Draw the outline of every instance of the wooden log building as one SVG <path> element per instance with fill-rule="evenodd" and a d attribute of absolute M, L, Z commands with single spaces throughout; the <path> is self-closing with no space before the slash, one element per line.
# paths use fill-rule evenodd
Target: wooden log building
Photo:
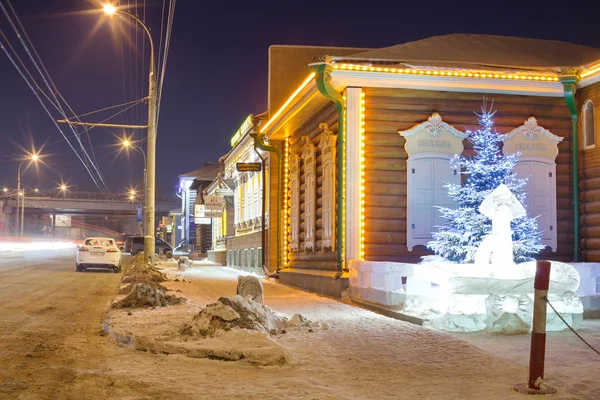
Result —
<path fill-rule="evenodd" d="M 600 261 L 600 143 L 597 135 L 600 130 L 600 49 L 554 41 L 485 35 L 456 34 L 435 37 L 372 51 L 363 49 L 311 48 L 312 54 L 321 51 L 305 71 L 291 69 L 289 81 L 299 85 L 272 104 L 272 90 L 267 117 L 253 127 L 256 135 L 272 149 L 268 152 L 271 167 L 269 189 L 269 247 L 273 252 L 266 259 L 270 272 L 278 272 L 281 282 L 337 297 L 346 289 L 349 264 L 362 261 L 419 262 L 422 255 L 431 254 L 425 246 L 439 221 L 435 206 L 449 204 L 443 183 L 460 177 L 460 171 L 452 171 L 449 160 L 453 154 L 472 152 L 466 131 L 478 129 L 476 114 L 485 98 L 494 105 L 496 130 L 506 135 L 502 151 L 522 153 L 516 173 L 529 177 L 527 209 L 537 215 L 546 248 L 539 257 L 563 261 Z"/>

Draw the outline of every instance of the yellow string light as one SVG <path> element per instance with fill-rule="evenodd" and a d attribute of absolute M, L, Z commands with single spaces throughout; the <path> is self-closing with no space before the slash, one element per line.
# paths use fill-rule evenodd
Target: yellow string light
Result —
<path fill-rule="evenodd" d="M 365 182 L 365 149 L 366 145 L 365 140 L 366 112 L 365 95 L 364 91 L 361 91 L 360 104 L 360 117 L 359 121 L 360 137 L 360 215 L 360 236 L 359 251 L 360 259 L 364 261 L 365 255 Z"/>
<path fill-rule="evenodd" d="M 289 137 L 286 137 L 285 141 L 284 158 L 284 170 L 285 168 L 284 177 L 284 222 L 283 228 L 284 238 L 283 242 L 284 244 L 284 258 L 285 266 L 287 266 L 289 262 L 288 239 L 288 229 L 289 231 L 288 222 L 288 214 L 289 208 L 288 204 L 289 200 L 289 154 L 290 156 L 289 147 Z"/>
<path fill-rule="evenodd" d="M 600 64 L 595 66 L 594 66 L 582 73 L 580 75 L 581 78 L 584 78 L 593 74 L 600 72 Z"/>
<path fill-rule="evenodd" d="M 492 79 L 509 80 L 529 80 L 540 81 L 559 82 L 558 77 L 550 75 L 504 74 L 480 71 L 472 71 L 436 70 L 418 69 L 414 68 L 410 69 L 383 68 L 377 67 L 369 67 L 352 64 L 339 64 L 335 63 L 332 68 L 336 69 L 371 72 L 393 73 L 400 74 L 414 74 L 440 76 L 449 76 Z M 593 73 L 600 71 L 600 66 L 586 72 L 580 76 L 582 77 L 587 76 Z"/>

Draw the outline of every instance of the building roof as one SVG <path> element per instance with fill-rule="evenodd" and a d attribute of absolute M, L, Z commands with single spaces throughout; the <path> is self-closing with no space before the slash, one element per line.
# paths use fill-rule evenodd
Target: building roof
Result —
<path fill-rule="evenodd" d="M 186 178 L 196 180 L 206 180 L 211 181 L 215 179 L 220 170 L 220 166 L 218 162 L 214 164 L 204 164 L 202 168 L 183 174 L 179 175 L 180 178 Z"/>
<path fill-rule="evenodd" d="M 556 72 L 559 68 L 570 67 L 581 67 L 600 62 L 600 49 L 561 41 L 523 38 L 493 35 L 465 34 L 451 34 L 437 36 L 384 48 L 366 51 L 347 56 L 342 54 L 332 57 L 334 61 L 344 60 L 351 61 L 366 60 L 378 62 L 398 63 L 446 67 L 479 68 L 508 68 L 529 69 Z"/>

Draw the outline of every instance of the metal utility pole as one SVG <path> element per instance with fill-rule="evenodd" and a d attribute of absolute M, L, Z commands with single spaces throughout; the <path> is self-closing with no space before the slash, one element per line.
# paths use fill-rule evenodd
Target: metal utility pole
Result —
<path fill-rule="evenodd" d="M 151 47 L 151 56 L 149 76 L 148 124 L 147 155 L 146 189 L 145 200 L 146 207 L 145 212 L 145 220 L 146 228 L 144 242 L 144 249 L 146 257 L 150 257 L 152 265 L 154 265 L 155 243 L 155 172 L 156 150 L 156 88 L 154 50 L 150 33 L 143 23 L 134 17 L 146 30 L 150 39 Z"/>
<path fill-rule="evenodd" d="M 20 205 L 20 170 L 22 163 L 19 166 L 17 178 L 17 182 L 16 203 L 16 208 L 15 229 L 15 236 L 19 237 L 20 233 L 19 227 L 20 221 L 19 222 Z"/>
<path fill-rule="evenodd" d="M 25 190 L 23 189 L 21 204 L 21 214 L 20 233 L 20 237 L 23 237 L 24 225 L 24 215 L 25 197 Z"/>
<path fill-rule="evenodd" d="M 157 89 L 155 67 L 155 56 L 154 45 L 151 34 L 147 26 L 136 16 L 128 12 L 121 10 L 107 3 L 104 7 L 104 12 L 108 15 L 120 14 L 131 18 L 141 25 L 148 37 L 151 49 L 150 56 L 149 79 L 148 106 L 148 122 L 147 126 L 133 125 L 105 124 L 98 123 L 74 122 L 67 120 L 58 120 L 57 122 L 67 123 L 92 127 L 96 126 L 113 127 L 128 129 L 134 129 L 147 128 L 148 132 L 147 141 L 146 179 L 144 216 L 145 222 L 144 251 L 146 258 L 149 258 L 153 266 L 154 265 L 155 243 L 155 174 L 156 152 L 156 138 L 157 134 L 156 127 Z"/>

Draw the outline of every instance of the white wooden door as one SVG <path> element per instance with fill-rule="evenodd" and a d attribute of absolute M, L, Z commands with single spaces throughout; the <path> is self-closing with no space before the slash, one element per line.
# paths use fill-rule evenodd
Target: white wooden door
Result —
<path fill-rule="evenodd" d="M 554 165 L 538 161 L 529 161 L 525 160 L 518 162 L 513 171 L 521 178 L 528 178 L 527 184 L 523 189 L 526 195 L 525 206 L 529 217 L 537 217 L 538 227 L 542 234 L 542 243 L 555 248 L 556 227 L 555 206 L 556 201 L 555 186 Z"/>
<path fill-rule="evenodd" d="M 414 245 L 426 245 L 432 238 L 432 232 L 437 230 L 436 226 L 444 225 L 445 221 L 441 217 L 438 207 L 446 207 L 451 208 L 455 206 L 454 202 L 448 195 L 448 191 L 445 185 L 449 183 L 460 183 L 460 174 L 450 167 L 450 160 L 442 158 L 421 158 L 410 161 L 409 176 L 409 197 L 408 224 L 407 228 L 408 234 L 408 247 L 410 251 Z"/>

